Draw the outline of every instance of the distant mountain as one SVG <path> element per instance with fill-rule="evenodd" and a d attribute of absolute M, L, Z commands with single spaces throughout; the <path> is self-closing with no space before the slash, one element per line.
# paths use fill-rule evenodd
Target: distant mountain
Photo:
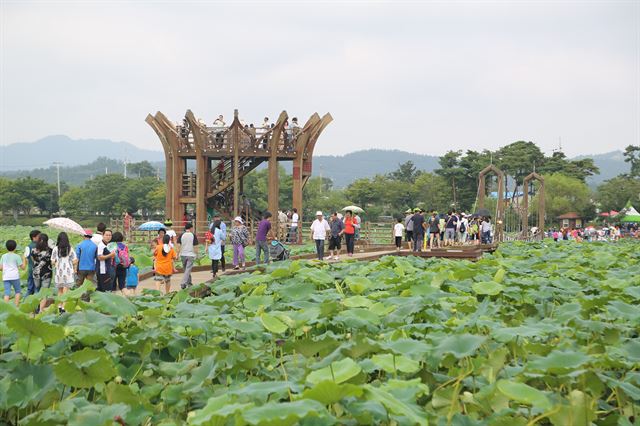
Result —
<path fill-rule="evenodd" d="M 56 170 L 52 163 L 56 161 L 63 163 L 60 168 L 61 180 L 73 185 L 78 185 L 95 175 L 107 173 L 123 173 L 125 158 L 129 163 L 147 160 L 159 170 L 160 177 L 164 178 L 164 155 L 161 151 L 145 150 L 128 143 L 101 139 L 74 140 L 66 136 L 59 135 L 47 137 L 32 143 L 18 143 L 6 146 L 0 146 L 0 175 L 12 177 L 31 176 L 41 178 L 49 182 L 54 182 L 56 178 Z M 316 155 L 313 160 L 313 175 L 332 179 L 336 188 L 344 188 L 356 179 L 389 173 L 397 169 L 398 165 L 411 160 L 419 170 L 432 171 L 439 167 L 437 156 L 423 155 L 397 150 L 370 149 L 358 151 L 339 156 L 329 155 Z M 593 158 L 595 163 L 600 169 L 600 174 L 588 179 L 589 186 L 594 187 L 606 180 L 629 171 L 630 165 L 625 161 L 621 150 L 601 154 L 581 156 L 573 159 Z M 290 174 L 292 163 L 284 161 L 283 165 Z"/>
<path fill-rule="evenodd" d="M 47 167 L 54 162 L 60 162 L 65 166 L 85 165 L 95 160 L 99 157 L 106 157 L 120 161 L 137 162 L 145 160 L 152 162 L 164 161 L 164 155 L 162 151 L 145 150 L 126 142 L 116 142 L 105 139 L 81 139 L 75 140 L 63 135 L 52 135 L 31 143 L 16 143 L 0 147 L 0 172 L 23 170 L 30 170 L 40 167 Z"/>
<path fill-rule="evenodd" d="M 377 174 L 385 174 L 396 170 L 400 164 L 411 160 L 419 170 L 432 171 L 439 167 L 437 156 L 423 155 L 397 150 L 370 149 L 354 152 L 340 156 L 313 156 L 313 175 L 331 178 L 335 187 L 342 188 L 347 186 L 356 179 L 361 178 L 373 177 Z"/>
<path fill-rule="evenodd" d="M 124 174 L 124 162 L 119 160 L 112 159 L 104 157 L 100 157 L 90 163 L 73 166 L 60 166 L 60 180 L 70 185 L 75 186 L 80 186 L 86 181 L 98 175 L 110 173 Z M 20 170 L 16 171 L 0 172 L 0 175 L 11 178 L 30 177 L 41 179 L 49 183 L 55 183 L 57 180 L 57 171 L 55 166 L 50 166 L 46 168 L 38 168 L 31 170 Z M 157 169 L 157 173 L 160 178 L 164 180 L 165 170 L 165 166 L 164 161 L 160 162 L 151 162 L 152 166 Z M 131 169 L 129 169 L 129 176 L 132 176 Z"/>
<path fill-rule="evenodd" d="M 592 187 L 596 187 L 603 182 L 616 176 L 623 173 L 628 173 L 630 170 L 630 164 L 625 162 L 624 161 L 623 151 L 618 150 L 601 154 L 579 156 L 574 158 L 572 158 L 577 160 L 585 158 L 592 158 L 595 164 L 600 170 L 600 174 L 587 179 L 587 183 Z"/>

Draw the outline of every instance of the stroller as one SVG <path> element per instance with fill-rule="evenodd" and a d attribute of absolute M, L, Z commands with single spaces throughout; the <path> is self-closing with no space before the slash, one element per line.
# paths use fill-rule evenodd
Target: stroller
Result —
<path fill-rule="evenodd" d="M 289 259 L 290 251 L 280 242 L 275 240 L 271 242 L 269 248 L 269 252 L 270 258 L 274 261 L 281 261 Z"/>

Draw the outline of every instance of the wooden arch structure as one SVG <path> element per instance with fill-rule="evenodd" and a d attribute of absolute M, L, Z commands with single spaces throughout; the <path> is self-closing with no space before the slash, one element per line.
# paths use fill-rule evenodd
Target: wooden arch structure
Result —
<path fill-rule="evenodd" d="M 293 161 L 293 207 L 297 208 L 302 221 L 302 191 L 312 172 L 312 157 L 314 148 L 321 133 L 333 119 L 329 113 L 321 117 L 315 112 L 302 127 L 286 127 L 288 120 L 287 112 L 283 111 L 274 125 L 267 129 L 251 127 L 242 124 L 238 117 L 238 110 L 234 110 L 234 119 L 230 126 L 209 127 L 196 118 L 189 109 L 182 123 L 177 125 L 160 112 L 146 117 L 146 121 L 156 133 L 164 149 L 166 165 L 166 216 L 173 219 L 174 223 L 181 224 L 188 205 L 195 205 L 196 231 L 203 232 L 206 228 L 207 207 L 213 207 L 227 217 L 243 214 L 243 177 L 264 162 L 268 162 L 268 208 L 274 215 L 278 208 L 279 181 L 278 166 L 279 161 Z M 195 167 L 187 165 L 189 160 L 195 161 Z"/>
<path fill-rule="evenodd" d="M 545 224 L 545 193 L 544 178 L 535 172 L 534 172 L 525 177 L 523 184 L 523 199 L 522 222 L 522 235 L 524 239 L 528 238 L 529 224 L 529 192 L 528 188 L 530 183 L 536 179 L 540 184 L 538 191 L 538 221 L 537 225 L 538 229 L 538 233 L 532 237 L 541 239 L 544 234 Z"/>
<path fill-rule="evenodd" d="M 497 193 L 498 197 L 496 210 L 495 221 L 494 242 L 501 242 L 503 239 L 504 223 L 504 190 L 505 192 L 504 183 L 505 178 L 503 171 L 494 165 L 491 164 L 480 171 L 479 175 L 478 194 L 478 209 L 482 209 L 485 208 L 484 200 L 485 202 L 486 181 L 485 176 L 491 173 L 496 175 L 498 184 Z"/>

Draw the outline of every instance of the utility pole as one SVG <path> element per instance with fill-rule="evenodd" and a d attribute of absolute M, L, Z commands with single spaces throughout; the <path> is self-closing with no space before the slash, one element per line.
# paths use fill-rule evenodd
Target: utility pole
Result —
<path fill-rule="evenodd" d="M 127 176 L 127 160 L 125 157 L 124 164 L 124 177 L 126 180 Z"/>
<path fill-rule="evenodd" d="M 58 199 L 60 198 L 61 194 L 60 174 L 60 165 L 63 163 L 58 162 L 54 162 L 53 165 L 56 166 L 57 176 L 57 187 Z"/>

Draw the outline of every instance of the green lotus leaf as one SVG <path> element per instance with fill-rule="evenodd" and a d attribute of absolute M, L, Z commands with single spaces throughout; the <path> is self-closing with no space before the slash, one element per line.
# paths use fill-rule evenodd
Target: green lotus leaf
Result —
<path fill-rule="evenodd" d="M 30 318 L 25 315 L 18 315 L 14 314 L 9 316 L 7 319 L 7 326 L 15 331 L 23 337 L 34 336 L 40 338 L 45 345 L 51 345 L 63 339 L 65 335 L 64 328 L 58 325 L 45 322 L 36 318 Z"/>
<path fill-rule="evenodd" d="M 80 388 L 91 388 L 99 383 L 103 383 L 114 377 L 117 373 L 114 367 L 113 362 L 107 353 L 103 350 L 98 350 L 85 348 L 59 360 L 54 367 L 54 371 L 59 381 L 69 386 Z"/>
<path fill-rule="evenodd" d="M 475 293 L 481 295 L 496 295 L 502 292 L 505 287 L 497 282 L 493 281 L 485 281 L 481 282 L 473 283 L 472 288 Z"/>
<path fill-rule="evenodd" d="M 262 426 L 290 426 L 296 424 L 299 420 L 311 418 L 328 416 L 328 413 L 322 404 L 312 399 L 302 399 L 297 401 L 280 403 L 276 402 L 270 402 L 259 407 L 250 408 L 242 413 L 242 417 L 248 424 Z"/>
<path fill-rule="evenodd" d="M 530 405 L 545 411 L 550 409 L 552 405 L 547 396 L 541 391 L 523 383 L 506 380 L 499 380 L 497 383 L 497 388 L 499 391 L 510 399 L 523 404 Z"/>
<path fill-rule="evenodd" d="M 570 370 L 577 369 L 590 361 L 591 357 L 581 352 L 566 350 L 554 350 L 545 357 L 533 359 L 528 363 L 527 368 L 536 371 L 546 371 L 554 373 L 561 373 Z"/>
<path fill-rule="evenodd" d="M 365 277 L 361 276 L 347 276 L 344 281 L 345 283 L 352 292 L 358 295 L 361 294 L 370 289 L 373 288 L 373 284 L 371 280 Z"/>
<path fill-rule="evenodd" d="M 288 329 L 287 325 L 279 319 L 272 315 L 267 313 L 262 313 L 260 317 L 262 323 L 265 328 L 269 331 L 273 333 L 280 334 L 285 333 Z"/>
<path fill-rule="evenodd" d="M 338 384 L 330 380 L 317 383 L 311 388 L 306 389 L 301 397 L 315 400 L 325 405 L 329 405 L 337 402 L 346 397 L 360 397 L 364 393 L 362 386 L 354 385 L 348 383 Z"/>
<path fill-rule="evenodd" d="M 373 305 L 372 301 L 366 297 L 362 296 L 353 296 L 351 297 L 346 298 L 341 302 L 347 307 L 369 307 Z"/>
<path fill-rule="evenodd" d="M 96 310 L 100 312 L 118 317 L 131 316 L 137 314 L 137 307 L 130 301 L 126 298 L 124 298 L 120 295 L 109 292 L 95 292 L 91 294 L 91 301 L 93 306 L 95 306 Z"/>
<path fill-rule="evenodd" d="M 332 381 L 338 384 L 342 383 L 358 375 L 361 371 L 361 367 L 351 358 L 345 358 L 339 361 L 333 362 L 328 366 L 319 369 L 312 372 L 306 377 L 306 381 L 311 384 L 317 384 L 323 381 Z"/>
<path fill-rule="evenodd" d="M 470 334 L 462 334 L 458 335 L 454 335 L 448 336 L 441 340 L 436 349 L 436 353 L 440 354 L 451 353 L 457 358 L 463 358 L 471 355 L 485 342 L 486 338 L 485 336 L 474 335 Z"/>
<path fill-rule="evenodd" d="M 411 339 L 404 338 L 388 342 L 382 342 L 381 345 L 383 348 L 388 349 L 398 354 L 404 355 L 417 358 L 421 357 L 432 350 L 432 346 L 422 341 Z"/>
<path fill-rule="evenodd" d="M 420 363 L 402 355 L 384 354 L 377 354 L 372 356 L 371 361 L 380 368 L 387 372 L 392 373 L 400 372 L 407 373 L 414 373 L 420 370 Z"/>
<path fill-rule="evenodd" d="M 409 419 L 412 424 L 416 424 L 422 426 L 428 426 L 427 415 L 416 405 L 410 405 L 400 400 L 388 392 L 370 385 L 366 385 L 365 389 L 367 394 L 371 399 L 380 403 L 387 408 L 388 411 L 394 414 L 405 416 Z"/>

